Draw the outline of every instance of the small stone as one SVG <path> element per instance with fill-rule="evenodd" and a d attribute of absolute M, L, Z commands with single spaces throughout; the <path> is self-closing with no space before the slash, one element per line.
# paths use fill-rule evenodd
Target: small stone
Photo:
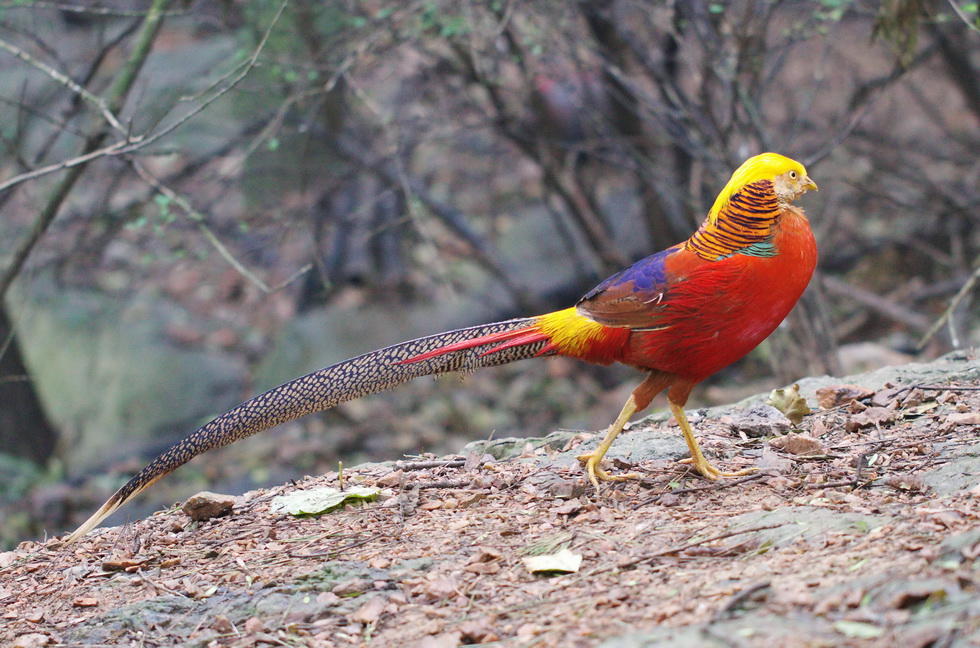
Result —
<path fill-rule="evenodd" d="M 785 434 L 791 427 L 791 422 L 780 410 L 771 405 L 760 405 L 752 408 L 740 416 L 733 417 L 732 427 L 737 432 L 743 433 L 747 436 L 755 438 Z"/>
<path fill-rule="evenodd" d="M 232 510 L 236 500 L 235 496 L 219 494 L 206 491 L 202 491 L 185 500 L 182 511 L 195 521 L 202 521 L 227 514 Z"/>

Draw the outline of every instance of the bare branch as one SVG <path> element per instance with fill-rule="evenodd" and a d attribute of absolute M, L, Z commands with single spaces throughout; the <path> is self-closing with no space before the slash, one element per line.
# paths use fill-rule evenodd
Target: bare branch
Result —
<path fill-rule="evenodd" d="M 15 279 L 19 274 L 30 253 L 53 221 L 64 202 L 85 168 L 83 164 L 78 164 L 69 168 L 68 173 L 56 187 L 34 223 L 28 236 L 16 246 L 10 263 L 0 276 L 0 304 L 4 299 L 7 292 Z M 115 114 L 124 102 L 146 58 L 162 24 L 164 9 L 168 0 L 154 0 L 145 17 L 134 48 L 108 91 L 105 105 L 109 113 Z M 100 148 L 107 134 L 104 128 L 98 127 L 87 139 L 83 147 L 83 156 Z"/>
<path fill-rule="evenodd" d="M 103 98 L 93 94 L 75 82 L 71 78 L 43 62 L 38 60 L 19 47 L 0 38 L 0 47 L 27 64 L 39 70 L 53 80 L 65 86 L 96 108 L 107 122 L 116 130 L 125 135 L 127 131 L 110 108 L 107 101 Z"/>
<path fill-rule="evenodd" d="M 223 258 L 239 273 L 265 293 L 271 292 L 269 286 L 260 278 L 238 261 L 207 224 L 205 215 L 193 207 L 188 199 L 163 183 L 150 173 L 138 160 L 130 158 L 129 162 L 133 168 L 144 181 L 181 208 Z"/>

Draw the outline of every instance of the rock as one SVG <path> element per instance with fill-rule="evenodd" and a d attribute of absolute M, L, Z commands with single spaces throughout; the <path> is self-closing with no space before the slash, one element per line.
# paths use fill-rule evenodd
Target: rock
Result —
<path fill-rule="evenodd" d="M 43 633 L 29 633 L 18 636 L 14 641 L 12 648 L 38 648 L 49 645 L 50 641 L 50 637 Z"/>
<path fill-rule="evenodd" d="M 757 405 L 740 416 L 736 415 L 732 424 L 734 430 L 745 434 L 746 436 L 755 438 L 785 434 L 791 429 L 791 422 L 780 410 L 771 405 Z"/>
<path fill-rule="evenodd" d="M 236 500 L 234 496 L 215 493 L 206 491 L 202 491 L 187 499 L 182 507 L 182 511 L 195 521 L 202 521 L 228 514 L 232 509 Z"/>

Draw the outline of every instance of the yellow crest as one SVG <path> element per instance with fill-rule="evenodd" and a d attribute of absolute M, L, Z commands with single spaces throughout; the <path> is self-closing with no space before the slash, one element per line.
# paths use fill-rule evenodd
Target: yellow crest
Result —
<path fill-rule="evenodd" d="M 708 215 L 708 222 L 712 224 L 716 223 L 718 213 L 731 197 L 745 186 L 759 180 L 770 179 L 794 169 L 802 177 L 807 177 L 806 168 L 800 163 L 792 159 L 776 153 L 766 152 L 749 158 L 735 170 L 728 182 L 718 195 Z"/>

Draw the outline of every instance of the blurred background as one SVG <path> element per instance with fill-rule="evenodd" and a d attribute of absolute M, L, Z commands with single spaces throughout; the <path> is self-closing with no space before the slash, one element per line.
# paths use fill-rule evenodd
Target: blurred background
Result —
<path fill-rule="evenodd" d="M 772 149 L 802 160 L 822 190 L 803 199 L 822 251 L 819 272 L 797 310 L 762 347 L 697 390 L 691 407 L 730 401 L 813 374 L 838 374 L 927 359 L 980 341 L 976 288 L 980 242 L 980 39 L 977 2 L 928 0 L 467 2 L 440 0 L 138 1 L 0 2 L 0 537 L 0 546 L 72 528 L 159 450 L 246 397 L 335 361 L 425 333 L 564 307 L 614 270 L 690 235 L 735 166 L 752 154 Z M 640 377 L 626 368 L 595 368 L 559 359 L 413 383 L 394 392 L 347 404 L 209 455 L 155 487 L 116 520 L 136 518 L 203 488 L 235 492 L 370 459 L 395 459 L 407 453 L 451 452 L 475 438 L 543 435 L 557 428 L 595 430 L 607 425 Z"/>

